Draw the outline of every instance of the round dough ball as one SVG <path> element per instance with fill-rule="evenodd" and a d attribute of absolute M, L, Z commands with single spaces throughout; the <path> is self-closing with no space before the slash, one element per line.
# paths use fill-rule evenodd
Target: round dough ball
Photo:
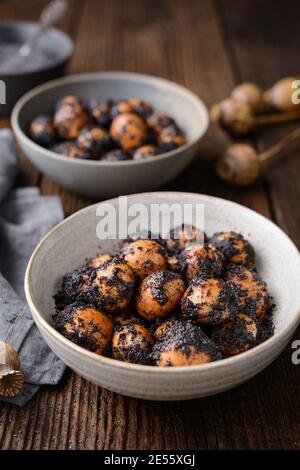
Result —
<path fill-rule="evenodd" d="M 99 310 L 93 307 L 80 304 L 71 304 L 62 311 L 56 314 L 55 321 L 55 326 L 58 331 L 67 338 L 78 345 L 84 348 L 101 355 L 105 350 L 112 338 L 114 324 L 111 319 Z"/>
<path fill-rule="evenodd" d="M 35 118 L 31 123 L 30 127 L 29 132 L 30 137 L 38 144 L 44 147 L 48 147 L 55 142 L 57 137 L 53 123 L 52 117 L 47 115 L 40 115 Z"/>
<path fill-rule="evenodd" d="M 144 119 L 145 119 L 153 112 L 153 108 L 150 103 L 137 97 L 133 97 L 129 98 L 128 102 L 134 112 Z"/>
<path fill-rule="evenodd" d="M 154 272 L 168 269 L 167 268 L 167 256 L 163 247 L 158 243 L 152 240 L 144 239 L 146 240 L 136 240 L 125 245 L 122 251 L 122 255 L 127 264 L 130 266 L 136 276 L 140 279 L 142 279 Z"/>
<path fill-rule="evenodd" d="M 104 101 L 98 98 L 95 98 L 90 101 L 89 106 L 89 111 L 96 124 L 103 128 L 108 129 L 111 123 L 112 119 L 111 111 L 113 103 L 112 100 L 108 100 Z"/>
<path fill-rule="evenodd" d="M 183 225 L 172 230 L 170 234 L 170 238 L 165 240 L 165 239 L 159 240 L 166 250 L 168 255 L 168 264 L 171 271 L 180 272 L 180 256 L 182 252 L 189 244 L 200 243 L 204 242 L 206 238 L 205 233 L 193 226 Z"/>
<path fill-rule="evenodd" d="M 86 295 L 93 284 L 96 275 L 95 270 L 91 267 L 84 267 L 73 271 L 65 275 L 63 279 L 63 291 L 62 293 L 69 302 L 82 301 L 86 300 Z"/>
<path fill-rule="evenodd" d="M 118 143 L 125 152 L 129 152 L 135 148 L 142 146 L 145 142 L 147 138 L 147 128 L 144 122 L 138 115 L 131 113 L 122 113 L 115 117 L 112 122 L 110 130 L 111 137 Z"/>
<path fill-rule="evenodd" d="M 77 146 L 81 149 L 90 154 L 91 158 L 99 158 L 104 151 L 108 148 L 109 142 L 109 136 L 106 131 L 99 127 L 84 127 L 80 132 L 77 139 Z"/>
<path fill-rule="evenodd" d="M 58 103 L 54 116 L 54 126 L 61 137 L 67 139 L 73 139 L 78 137 L 80 131 L 86 124 L 86 115 L 78 97 L 73 96 L 66 97 Z"/>
<path fill-rule="evenodd" d="M 86 152 L 78 147 L 76 143 L 76 141 L 65 141 L 57 144 L 51 145 L 50 150 L 59 154 L 71 158 L 85 159 L 89 159 L 90 155 Z"/>
<path fill-rule="evenodd" d="M 209 278 L 207 279 L 195 277 L 182 298 L 181 306 L 182 310 L 182 315 L 184 319 L 191 320 L 201 324 L 218 324 L 223 322 L 232 316 L 232 291 L 229 285 L 224 281 L 220 279 Z"/>
<path fill-rule="evenodd" d="M 154 112 L 147 118 L 147 122 L 148 126 L 152 129 L 158 134 L 160 134 L 164 128 L 166 128 L 170 126 L 175 125 L 175 123 L 173 119 L 165 113 L 161 112 Z"/>
<path fill-rule="evenodd" d="M 176 125 L 172 125 L 163 129 L 160 133 L 158 137 L 158 141 L 159 145 L 161 145 L 170 144 L 170 143 L 175 145 L 175 147 L 179 147 L 185 144 L 186 144 L 187 140 L 184 134 L 178 129 Z"/>
<path fill-rule="evenodd" d="M 255 320 L 249 316 L 243 313 L 239 313 L 233 320 L 214 328 L 212 332 L 211 337 L 214 342 L 223 354 L 227 356 L 237 355 L 254 347 L 257 341 L 257 325 Z"/>
<path fill-rule="evenodd" d="M 102 253 L 97 256 L 96 257 L 89 260 L 88 265 L 89 266 L 93 268 L 97 268 L 106 262 L 113 259 L 112 255 L 111 255 L 107 253 Z"/>
<path fill-rule="evenodd" d="M 270 306 L 270 297 L 266 283 L 262 280 L 254 269 L 250 270 L 241 265 L 230 265 L 228 270 L 226 273 L 226 277 L 229 283 L 232 287 L 239 310 L 248 315 L 252 316 L 254 315 L 258 318 L 263 318 Z"/>
<path fill-rule="evenodd" d="M 143 146 L 134 151 L 133 158 L 135 160 L 146 160 L 151 159 L 158 155 L 158 149 L 155 147 L 151 145 L 146 145 L 144 146 Z"/>
<path fill-rule="evenodd" d="M 131 113 L 134 111 L 133 108 L 128 101 L 124 100 L 120 100 L 120 101 L 113 105 L 111 110 L 111 114 L 113 118 L 120 114 L 125 113 Z"/>
<path fill-rule="evenodd" d="M 185 291 L 185 284 L 179 275 L 175 273 L 166 271 L 158 271 L 151 274 L 142 281 L 139 288 L 136 301 L 136 307 L 139 314 L 146 319 L 152 321 L 159 317 L 164 317 L 174 310 L 176 306 L 180 301 Z"/>
<path fill-rule="evenodd" d="M 134 276 L 130 267 L 122 259 L 114 258 L 101 265 L 96 269 L 96 276 L 93 282 L 93 286 L 90 290 L 90 298 L 94 300 L 102 309 L 110 313 L 116 313 L 121 312 L 128 307 L 133 293 L 134 283 Z"/>
<path fill-rule="evenodd" d="M 156 344 L 154 345 L 151 356 L 153 363 L 159 367 L 175 367 L 195 365 L 205 364 L 216 360 L 221 359 L 221 355 L 214 345 L 204 333 L 199 326 L 188 323 L 180 323 L 178 321 L 175 325 L 170 327 Z"/>
<path fill-rule="evenodd" d="M 121 361 L 138 364 L 145 364 L 149 363 L 150 355 L 154 342 L 148 330 L 144 327 L 137 323 L 133 323 L 129 322 L 129 323 L 114 327 L 115 329 L 112 341 L 112 353 L 114 358 Z"/>
<path fill-rule="evenodd" d="M 182 253 L 180 260 L 181 268 L 185 275 L 188 281 L 191 281 L 194 276 L 219 277 L 222 271 L 224 259 L 222 254 L 218 251 L 211 247 L 205 244 L 195 244 L 187 247 Z"/>
<path fill-rule="evenodd" d="M 209 241 L 209 244 L 222 253 L 226 262 L 231 263 L 248 265 L 252 265 L 255 259 L 255 255 L 254 250 L 251 244 L 239 233 L 232 231 L 225 232 L 220 232 L 213 235 Z"/>
<path fill-rule="evenodd" d="M 175 327 L 181 321 L 174 318 L 171 318 L 167 319 L 158 324 L 154 331 L 154 333 L 153 335 L 156 340 L 160 340 L 166 335 L 168 331 L 171 327 Z"/>
<path fill-rule="evenodd" d="M 193 226 L 181 226 L 183 227 L 178 227 L 172 230 L 170 235 L 170 239 L 163 240 L 163 244 L 165 248 L 169 255 L 179 255 L 188 245 L 197 243 L 201 244 L 205 241 L 206 237 L 204 232 L 200 230 Z"/>

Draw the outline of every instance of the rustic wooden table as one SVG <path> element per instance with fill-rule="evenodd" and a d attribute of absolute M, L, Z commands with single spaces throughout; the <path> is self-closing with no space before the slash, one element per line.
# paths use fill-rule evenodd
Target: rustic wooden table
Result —
<path fill-rule="evenodd" d="M 233 2 L 207 0 L 71 0 L 71 8 L 62 26 L 75 40 L 76 46 L 69 73 L 98 70 L 126 70 L 160 75 L 182 83 L 204 99 L 208 105 L 226 96 L 237 81 L 252 80 L 266 87 L 281 77 L 299 72 L 299 57 L 300 45 L 299 24 L 300 2 L 237 0 Z M 244 385 L 220 395 L 190 402 L 172 403 L 154 403 L 125 398 L 97 387 L 69 371 L 60 386 L 53 388 L 43 388 L 31 402 L 22 409 L 7 405 L 0 404 L 0 449 L 276 449 L 300 449 L 300 368 L 291 364 L 291 346 L 266 370 Z M 295 145 L 281 159 L 268 165 L 262 181 L 250 189 L 237 190 L 229 188 L 216 179 L 211 168 L 211 159 L 222 150 L 229 140 L 218 130 L 212 127 L 203 141 L 198 157 L 190 168 L 164 189 L 179 190 L 212 194 L 240 202 L 271 218 L 285 230 L 300 247 L 300 213 L 298 203 L 300 196 L 300 159 Z M 92 202 L 64 191 L 35 170 L 24 158 L 20 183 L 38 185 L 43 194 L 60 194 L 67 216 Z M 43 2 L 38 0 L 0 0 L 0 19 L 36 19 Z M 287 125 L 267 130 L 261 135 L 255 135 L 255 144 L 262 149 L 290 129 Z"/>

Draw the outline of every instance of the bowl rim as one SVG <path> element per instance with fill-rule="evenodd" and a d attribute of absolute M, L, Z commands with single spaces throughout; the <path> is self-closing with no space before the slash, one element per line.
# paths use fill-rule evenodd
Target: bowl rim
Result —
<path fill-rule="evenodd" d="M 31 274 L 33 265 L 37 255 L 43 247 L 44 243 L 58 230 L 74 218 L 78 217 L 82 213 L 97 207 L 101 203 L 114 202 L 119 198 L 113 198 L 108 200 L 99 202 L 88 206 L 76 212 L 62 221 L 48 232 L 36 247 L 29 261 L 26 271 L 24 285 L 26 298 L 35 322 L 41 323 L 41 328 L 45 329 L 52 338 L 62 343 L 67 348 L 105 366 L 111 366 L 129 370 L 134 373 L 141 371 L 147 372 L 151 374 L 161 374 L 165 373 L 172 374 L 178 374 L 181 372 L 197 372 L 229 367 L 244 362 L 267 349 L 278 342 L 282 338 L 287 337 L 289 332 L 294 331 L 300 321 L 300 298 L 297 306 L 292 313 L 291 317 L 283 327 L 269 339 L 249 350 L 238 355 L 205 364 L 178 367 L 162 368 L 149 365 L 143 365 L 127 363 L 91 352 L 77 345 L 66 338 L 62 335 L 44 319 L 35 304 L 33 297 L 33 293 L 31 283 Z M 285 232 L 271 220 L 255 211 L 247 207 L 233 201 L 217 197 L 199 193 L 158 191 L 158 192 L 137 193 L 129 196 L 133 198 L 150 197 L 162 197 L 160 196 L 173 197 L 185 196 L 192 197 L 201 197 L 201 199 L 216 202 L 223 205 L 229 204 L 242 209 L 267 223 L 284 238 L 290 249 L 294 251 L 295 255 L 299 262 L 299 272 L 300 270 L 300 253 L 295 245 Z"/>
<path fill-rule="evenodd" d="M 65 54 L 55 60 L 50 64 L 44 67 L 39 68 L 28 71 L 17 71 L 12 73 L 5 72 L 0 74 L 1 78 L 7 78 L 25 76 L 25 77 L 32 76 L 37 74 L 46 72 L 61 65 L 69 60 L 73 54 L 75 46 L 73 41 L 71 37 L 66 33 L 60 29 L 52 26 L 47 29 L 47 33 L 54 33 L 60 41 L 65 43 L 67 50 Z M 38 23 L 33 21 L 13 20 L 0 20 L 0 27 L 10 27 L 16 29 L 20 26 L 31 26 L 33 27 L 38 25 Z"/>
<path fill-rule="evenodd" d="M 101 71 L 75 74 L 49 81 L 32 89 L 20 98 L 14 106 L 11 117 L 11 125 L 16 136 L 26 142 L 26 144 L 36 151 L 42 152 L 44 156 L 60 162 L 64 162 L 68 165 L 79 165 L 95 167 L 99 167 L 106 166 L 111 167 L 131 165 L 153 164 L 153 163 L 173 156 L 179 153 L 190 149 L 199 144 L 201 139 L 207 131 L 209 124 L 209 115 L 208 110 L 203 100 L 194 93 L 185 87 L 173 81 L 157 76 L 132 72 L 116 71 Z M 177 91 L 197 107 L 202 116 L 203 121 L 195 138 L 183 145 L 171 151 L 160 154 L 153 159 L 139 160 L 130 160 L 111 162 L 96 160 L 70 159 L 58 153 L 45 148 L 39 145 L 29 138 L 19 124 L 19 116 L 24 107 L 29 103 L 31 99 L 49 90 L 54 89 L 60 85 L 69 84 L 76 82 L 101 80 L 107 78 L 120 81 L 125 79 L 137 82 L 142 82 L 151 84 L 162 89 Z"/>

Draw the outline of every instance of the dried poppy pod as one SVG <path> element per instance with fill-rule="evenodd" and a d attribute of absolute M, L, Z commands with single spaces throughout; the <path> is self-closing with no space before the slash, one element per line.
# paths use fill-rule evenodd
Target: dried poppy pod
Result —
<path fill-rule="evenodd" d="M 263 110 L 266 105 L 263 96 L 263 92 L 261 88 L 255 84 L 250 82 L 246 82 L 238 85 L 232 90 L 230 97 L 236 101 L 247 104 L 252 112 L 257 112 Z"/>
<path fill-rule="evenodd" d="M 287 77 L 280 80 L 273 85 L 271 89 L 267 90 L 264 94 L 264 98 L 265 102 L 271 106 L 279 111 L 291 111 L 297 109 L 299 109 L 300 105 L 296 104 L 292 101 L 292 96 L 295 90 L 292 84 L 296 81 L 296 77 Z"/>
<path fill-rule="evenodd" d="M 136 112 L 141 118 L 145 119 L 153 113 L 153 108 L 150 103 L 138 97 L 132 97 L 128 99 L 128 102 L 134 112 Z"/>
<path fill-rule="evenodd" d="M 195 244 L 187 247 L 182 253 L 180 257 L 180 263 L 182 272 L 184 273 L 188 281 L 190 282 L 194 276 L 217 277 L 221 274 L 223 268 L 223 264 L 224 260 L 223 255 L 212 247 L 207 245 L 199 244 Z"/>
<path fill-rule="evenodd" d="M 251 270 L 241 265 L 230 265 L 226 273 L 226 279 L 232 287 L 233 291 L 239 310 L 245 313 L 258 318 L 263 318 L 270 306 L 270 297 L 266 283 L 262 280 L 254 269 Z"/>
<path fill-rule="evenodd" d="M 148 132 L 147 127 L 145 123 L 137 114 L 131 113 L 126 112 L 118 115 L 113 119 L 110 130 L 110 134 L 112 138 L 116 141 L 125 152 L 129 152 L 135 148 L 142 146 L 145 142 L 147 138 Z"/>
<path fill-rule="evenodd" d="M 237 135 L 242 134 L 248 133 L 251 129 L 254 123 L 252 112 L 250 106 L 245 102 L 237 101 L 232 98 L 228 98 L 212 106 L 210 113 L 211 119 L 212 121 L 220 124 L 223 128 L 232 133 Z"/>
<path fill-rule="evenodd" d="M 255 149 L 250 145 L 242 143 L 238 143 L 230 145 L 224 154 L 216 163 L 216 167 L 215 167 L 217 175 L 226 182 L 235 186 L 246 186 L 255 182 L 261 175 L 264 163 L 272 158 L 295 141 L 299 140 L 300 136 L 300 128 L 296 128 L 272 146 L 260 153 L 257 153 Z"/>
<path fill-rule="evenodd" d="M 170 125 L 162 130 L 158 136 L 158 141 L 159 145 L 163 146 L 166 145 L 173 144 L 176 148 L 184 145 L 187 141 L 186 137 L 176 125 Z"/>
<path fill-rule="evenodd" d="M 38 144 L 46 148 L 53 144 L 57 140 L 57 135 L 53 124 L 53 120 L 51 116 L 45 115 L 40 115 L 35 118 L 31 123 L 30 127 L 29 132 L 30 137 Z"/>
<path fill-rule="evenodd" d="M 196 277 L 192 281 L 184 295 L 181 302 L 182 314 L 182 318 L 196 322 L 200 324 L 219 324 L 230 318 L 232 315 L 232 301 L 233 297 L 231 288 L 226 282 L 220 279 L 213 279 L 215 278 L 205 279 Z"/>
<path fill-rule="evenodd" d="M 122 250 L 121 254 L 125 261 L 130 266 L 137 278 L 142 279 L 154 272 L 168 269 L 167 268 L 167 256 L 163 247 L 158 243 L 152 240 L 144 239 L 146 240 L 138 240 L 127 243 Z"/>
<path fill-rule="evenodd" d="M 215 167 L 217 175 L 223 180 L 228 183 L 235 186 L 245 186 L 250 185 L 257 181 L 261 175 L 262 169 L 262 164 L 255 149 L 250 145 L 242 143 L 237 143 L 229 146 L 224 154 L 216 163 L 216 167 Z"/>
<path fill-rule="evenodd" d="M 158 155 L 159 154 L 159 150 L 157 147 L 150 145 L 146 145 L 144 146 L 143 146 L 134 151 L 133 155 L 133 159 L 136 160 L 146 160 L 151 159 Z"/>
<path fill-rule="evenodd" d="M 157 111 L 159 112 L 155 112 L 148 116 L 147 121 L 148 126 L 155 131 L 156 134 L 161 134 L 162 130 L 170 126 L 175 125 L 175 123 L 174 119 L 169 116 L 165 113 L 161 112 Z"/>
<path fill-rule="evenodd" d="M 300 110 L 296 107 L 281 113 L 278 113 L 254 115 L 249 105 L 241 101 L 237 101 L 231 97 L 213 105 L 210 111 L 211 121 L 217 123 L 224 129 L 233 135 L 243 135 L 249 133 L 252 129 L 260 126 L 292 121 L 300 119 Z"/>
<path fill-rule="evenodd" d="M 154 342 L 148 330 L 143 326 L 137 323 L 133 323 L 129 322 L 129 323 L 115 327 L 112 342 L 112 354 L 115 359 L 126 362 L 138 364 L 145 364 L 149 363 L 150 355 Z"/>
<path fill-rule="evenodd" d="M 77 138 L 81 129 L 85 126 L 87 121 L 86 114 L 78 98 L 73 96 L 66 97 L 58 103 L 54 116 L 54 126 L 58 133 L 62 138 L 69 139 L 73 139 Z"/>
<path fill-rule="evenodd" d="M 163 317 L 172 312 L 180 301 L 185 291 L 185 284 L 178 274 L 169 271 L 158 271 L 151 274 L 142 281 L 139 287 L 136 300 L 136 308 L 139 314 L 144 318 L 151 321 L 155 320 L 157 318 Z"/>
<path fill-rule="evenodd" d="M 157 342 L 153 348 L 151 356 L 152 360 L 157 367 L 175 367 L 195 365 L 205 364 L 216 360 L 221 359 L 221 355 L 217 349 L 204 333 L 199 326 L 193 325 L 189 323 L 182 323 L 178 322 L 174 325 L 169 327 L 163 336 Z"/>
<path fill-rule="evenodd" d="M 214 234 L 209 240 L 209 244 L 222 253 L 226 262 L 229 263 L 249 265 L 254 265 L 255 255 L 254 249 L 250 242 L 244 238 L 242 234 L 232 231 L 227 231 L 225 232 L 219 232 Z"/>
<path fill-rule="evenodd" d="M 64 336 L 76 344 L 97 354 L 102 355 L 112 338 L 114 325 L 111 319 L 101 311 L 91 306 L 89 306 L 79 303 L 68 305 L 64 310 L 56 313 L 54 320 L 55 328 Z"/>
<path fill-rule="evenodd" d="M 89 154 L 93 158 L 99 158 L 104 151 L 108 149 L 110 139 L 108 133 L 100 127 L 84 127 L 80 132 L 77 138 L 77 146 L 85 152 Z"/>
<path fill-rule="evenodd" d="M 20 369 L 20 362 L 18 354 L 14 348 L 6 342 L 0 341 L 0 396 L 5 397 L 13 397 L 17 395 L 22 389 L 24 385 L 24 376 Z"/>
<path fill-rule="evenodd" d="M 133 293 L 134 283 L 134 275 L 129 265 L 122 259 L 116 257 L 100 265 L 96 270 L 96 276 L 89 292 L 90 300 L 100 306 L 105 311 L 116 314 L 125 310 L 129 305 Z"/>
<path fill-rule="evenodd" d="M 211 338 L 223 355 L 228 356 L 237 355 L 254 347 L 257 343 L 258 330 L 256 321 L 249 316 L 243 313 L 239 313 L 234 319 L 214 328 L 211 333 Z"/>

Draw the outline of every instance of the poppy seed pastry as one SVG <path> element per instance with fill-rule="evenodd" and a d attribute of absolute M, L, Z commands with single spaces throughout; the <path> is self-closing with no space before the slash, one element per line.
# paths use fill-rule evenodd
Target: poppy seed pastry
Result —
<path fill-rule="evenodd" d="M 121 258 L 116 257 L 98 266 L 93 283 L 89 291 L 90 299 L 92 300 L 105 311 L 111 313 L 122 312 L 128 307 L 133 293 L 134 283 L 134 275 L 129 265 Z"/>
<path fill-rule="evenodd" d="M 53 120 L 51 116 L 47 115 L 40 115 L 35 118 L 31 123 L 30 127 L 29 132 L 30 137 L 38 144 L 44 147 L 48 147 L 53 144 L 54 144 L 57 139 L 57 135 L 53 124 Z"/>
<path fill-rule="evenodd" d="M 225 356 L 230 356 L 239 354 L 253 348 L 257 343 L 257 339 L 258 327 L 255 319 L 243 313 L 239 313 L 230 321 L 224 323 L 218 328 L 214 327 L 211 333 L 211 338 L 220 350 Z"/>
<path fill-rule="evenodd" d="M 158 242 L 151 240 L 145 239 L 143 240 L 138 240 L 130 242 L 125 245 L 121 253 L 124 259 L 132 269 L 137 278 L 142 279 L 152 273 L 157 271 L 166 270 L 167 268 L 167 256 L 163 247 Z"/>
<path fill-rule="evenodd" d="M 138 364 L 145 364 L 149 363 L 150 355 L 154 342 L 149 332 L 145 327 L 133 322 L 122 325 L 117 325 L 115 328 L 112 340 L 112 354 L 114 358 L 126 362 Z"/>
<path fill-rule="evenodd" d="M 139 314 L 148 320 L 154 320 L 158 317 L 162 317 L 167 315 L 175 309 L 176 305 L 180 302 L 185 290 L 185 285 L 180 275 L 169 271 L 157 271 L 144 278 L 139 287 L 136 300 L 136 307 Z"/>
<path fill-rule="evenodd" d="M 59 332 L 76 344 L 98 354 L 102 355 L 112 338 L 114 324 L 110 318 L 101 311 L 92 306 L 88 306 L 80 303 L 75 303 L 68 306 L 63 310 L 55 315 L 55 327 Z"/>
<path fill-rule="evenodd" d="M 158 143 L 161 145 L 170 144 L 174 144 L 176 148 L 181 146 L 185 144 L 186 142 L 186 137 L 176 125 L 170 125 L 169 127 L 163 128 L 158 136 Z"/>
<path fill-rule="evenodd" d="M 147 127 L 144 121 L 136 114 L 126 112 L 128 113 L 122 113 L 115 117 L 112 122 L 110 130 L 110 136 L 115 140 L 126 153 L 144 144 L 147 138 Z"/>
<path fill-rule="evenodd" d="M 255 269 L 248 269 L 241 265 L 229 265 L 225 274 L 228 282 L 232 288 L 237 303 L 240 310 L 245 313 L 260 318 L 264 317 L 270 306 L 270 296 L 266 284 L 259 276 Z"/>
<path fill-rule="evenodd" d="M 77 138 L 77 146 L 81 149 L 90 154 L 91 157 L 96 158 L 101 156 L 104 151 L 108 149 L 109 143 L 109 136 L 106 131 L 99 127 L 84 127 L 80 132 Z"/>
<path fill-rule="evenodd" d="M 187 247 L 182 253 L 180 257 L 180 263 L 182 272 L 184 273 L 188 281 L 191 281 L 194 276 L 217 277 L 221 275 L 223 269 L 223 265 L 224 259 L 222 254 L 206 244 L 194 244 Z"/>
<path fill-rule="evenodd" d="M 181 301 L 182 317 L 187 320 L 191 320 L 201 324 L 219 324 L 230 318 L 234 312 L 235 308 L 233 300 L 233 294 L 230 285 L 221 279 L 195 277 L 192 281 L 185 293 Z"/>
<path fill-rule="evenodd" d="M 225 232 L 219 232 L 214 234 L 209 240 L 209 244 L 222 253 L 226 262 L 231 263 L 237 264 L 252 265 L 255 260 L 255 255 L 254 250 L 252 246 L 249 241 L 244 238 L 242 234 L 231 231 Z"/>
<path fill-rule="evenodd" d="M 204 364 L 220 359 L 221 359 L 221 355 L 216 347 L 205 334 L 199 326 L 192 324 L 188 322 L 184 323 L 177 322 L 176 324 L 167 329 L 166 333 L 157 342 L 153 348 L 151 356 L 152 360 L 157 367 L 174 367 L 195 365 Z"/>
<path fill-rule="evenodd" d="M 54 126 L 58 133 L 62 138 L 69 139 L 73 139 L 78 137 L 79 133 L 86 123 L 86 115 L 83 107 L 80 101 L 77 97 L 73 96 L 67 96 L 58 103 L 54 116 Z"/>

